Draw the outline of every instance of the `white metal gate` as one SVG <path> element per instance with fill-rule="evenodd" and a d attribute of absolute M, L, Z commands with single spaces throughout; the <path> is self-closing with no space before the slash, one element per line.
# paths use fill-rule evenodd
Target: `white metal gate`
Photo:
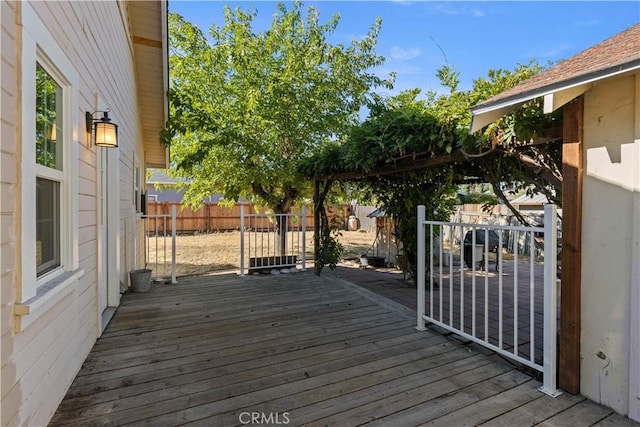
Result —
<path fill-rule="evenodd" d="M 240 275 L 244 276 L 246 272 L 279 269 L 286 269 L 293 272 L 299 265 L 301 271 L 306 271 L 306 250 L 307 246 L 306 237 L 306 207 L 302 207 L 301 214 L 269 214 L 263 213 L 249 214 L 245 213 L 245 206 L 241 204 L 240 232 Z M 283 238 L 281 233 L 286 233 Z"/>
<path fill-rule="evenodd" d="M 543 373 L 543 385 L 539 390 L 551 395 L 558 395 L 556 359 L 557 339 L 557 215 L 555 205 L 545 205 L 544 227 L 531 227 L 425 221 L 425 206 L 418 206 L 418 230 L 417 267 L 418 303 L 417 330 L 424 330 L 427 322 L 444 328 Z M 505 250 L 508 239 L 522 240 L 528 242 L 527 256 L 521 253 L 520 245 L 515 245 L 513 255 Z M 449 238 L 457 234 L 461 240 Z"/>
<path fill-rule="evenodd" d="M 171 283 L 177 283 L 176 272 L 176 224 L 177 212 L 176 205 L 174 204 L 170 215 L 166 214 L 142 215 L 143 229 L 144 252 L 145 258 L 145 268 L 149 268 L 153 270 L 152 275 L 153 279 L 171 280 Z"/>

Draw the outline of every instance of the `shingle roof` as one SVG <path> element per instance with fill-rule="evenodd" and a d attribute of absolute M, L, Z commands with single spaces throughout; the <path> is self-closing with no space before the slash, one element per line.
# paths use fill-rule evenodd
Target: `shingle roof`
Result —
<path fill-rule="evenodd" d="M 472 110 L 489 107 L 494 104 L 503 103 L 512 98 L 520 98 L 524 95 L 532 95 L 538 92 L 547 92 L 555 86 L 565 86 L 572 83 L 577 83 L 613 73 L 622 71 L 640 66 L 640 24 L 636 24 L 624 31 L 615 35 L 596 45 L 534 76 L 518 85 L 499 94 L 473 107 Z"/>
<path fill-rule="evenodd" d="M 167 173 L 162 169 L 148 168 L 149 174 L 146 180 L 146 184 L 158 184 L 167 185 L 176 184 L 187 180 L 180 178 L 175 178 L 169 177 Z"/>
<path fill-rule="evenodd" d="M 549 202 L 546 196 L 540 193 L 536 193 L 532 195 L 525 194 L 511 200 L 510 203 L 513 205 L 543 205 Z"/>

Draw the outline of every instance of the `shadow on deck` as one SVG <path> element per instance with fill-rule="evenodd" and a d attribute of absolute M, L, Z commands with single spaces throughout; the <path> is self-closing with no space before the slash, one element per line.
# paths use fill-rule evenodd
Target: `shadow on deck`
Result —
<path fill-rule="evenodd" d="M 226 426 L 254 424 L 321 425 L 358 425 L 366 423 L 385 426 L 442 425 L 531 425 L 543 422 L 548 425 L 637 425 L 580 396 L 564 394 L 553 400 L 536 389 L 541 384 L 498 356 L 431 331 L 415 332 L 415 311 L 400 298 L 386 298 L 372 291 L 372 284 L 358 286 L 336 277 L 336 273 L 349 280 L 348 271 L 327 272 L 318 278 L 310 272 L 286 275 L 239 277 L 233 274 L 181 278 L 178 285 L 154 285 L 149 293 L 125 295 L 110 325 L 96 344 L 52 420 L 51 425 L 181 425 Z M 393 294 L 394 285 L 381 278 L 380 286 Z M 415 288 L 406 288 L 407 295 L 415 294 Z"/>
<path fill-rule="evenodd" d="M 425 313 L 442 323 L 475 336 L 510 352 L 515 352 L 514 346 L 517 341 L 517 352 L 520 357 L 541 364 L 543 359 L 544 287 L 544 265 L 540 263 L 530 264 L 526 262 L 517 264 L 519 268 L 515 268 L 513 263 L 504 263 L 502 272 L 498 274 L 493 267 L 487 271 L 481 270 L 472 271 L 467 268 L 461 270 L 459 265 L 454 267 L 434 267 L 433 283 L 428 274 L 426 281 Z M 362 269 L 355 263 L 345 263 L 333 272 L 325 273 L 349 281 L 380 295 L 393 300 L 415 311 L 417 301 L 416 288 L 411 280 L 405 280 L 401 272 L 393 268 Z M 460 286 L 462 277 L 464 286 Z M 499 289 L 502 289 L 501 299 Z M 533 291 L 533 298 L 529 298 Z"/>

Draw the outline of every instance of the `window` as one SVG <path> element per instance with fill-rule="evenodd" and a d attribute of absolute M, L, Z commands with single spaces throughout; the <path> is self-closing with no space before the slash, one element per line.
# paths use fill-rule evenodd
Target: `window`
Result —
<path fill-rule="evenodd" d="M 60 183 L 50 180 L 38 177 L 36 180 L 36 261 L 37 277 L 60 266 L 60 222 L 59 215 Z"/>
<path fill-rule="evenodd" d="M 19 324 L 22 331 L 63 296 L 73 291 L 75 282 L 84 273 L 79 267 L 78 197 L 78 147 L 85 133 L 78 118 L 79 75 L 73 66 L 28 2 L 24 2 L 22 7 L 23 17 L 21 72 L 21 121 L 22 133 L 20 142 L 21 156 L 21 229 L 19 238 L 21 242 L 21 290 L 16 297 L 18 306 L 26 306 L 15 311 L 22 317 Z"/>
<path fill-rule="evenodd" d="M 63 122 L 62 99 L 62 88 L 44 68 L 37 62 L 36 67 L 35 139 L 37 172 L 36 181 L 36 204 L 35 208 L 36 220 L 35 228 L 36 234 L 36 269 L 38 277 L 60 266 L 60 187 L 63 177 L 60 173 L 63 169 L 63 127 L 58 124 Z"/>
<path fill-rule="evenodd" d="M 136 165 L 134 168 L 134 204 L 136 208 L 136 212 L 142 212 L 141 181 L 141 171 L 140 167 Z"/>

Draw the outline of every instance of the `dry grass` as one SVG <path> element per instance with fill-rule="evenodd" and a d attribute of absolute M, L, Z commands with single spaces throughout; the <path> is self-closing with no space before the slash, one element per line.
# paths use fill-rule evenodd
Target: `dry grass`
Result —
<path fill-rule="evenodd" d="M 341 231 L 338 240 L 343 246 L 342 259 L 351 259 L 358 258 L 368 250 L 373 245 L 376 236 L 374 232 L 356 231 Z"/>
<path fill-rule="evenodd" d="M 240 271 L 240 235 L 238 231 L 204 234 L 186 235 L 177 236 L 176 251 L 177 276 L 182 276 L 206 274 L 224 271 Z M 359 231 L 344 231 L 340 231 L 339 240 L 344 249 L 342 255 L 343 260 L 350 260 L 357 259 L 371 247 L 375 239 L 375 233 Z M 154 238 L 150 240 L 149 250 L 150 254 L 148 268 L 154 269 L 154 276 L 170 276 L 171 240 L 167 236 L 166 243 L 166 254 L 169 264 L 165 266 L 162 262 L 165 252 L 165 240 L 159 237 L 157 249 Z M 258 234 L 255 241 L 251 243 L 245 243 L 245 257 L 273 255 L 273 237 L 268 237 L 265 232 L 264 236 Z M 313 258 L 313 232 L 308 232 L 306 242 L 307 261 L 311 262 Z M 301 253 L 301 242 L 290 236 L 289 244 L 297 254 Z M 502 258 L 505 262 L 513 260 L 513 255 L 505 251 Z M 263 253 L 255 251 L 256 247 L 271 247 L 271 250 L 265 249 Z M 518 260 L 523 261 L 529 260 L 527 256 L 520 255 Z M 453 246 L 454 254 L 459 254 L 459 246 Z M 449 245 L 445 245 L 444 251 L 450 250 Z M 154 262 L 158 253 L 158 263 Z"/>
<path fill-rule="evenodd" d="M 181 235 L 176 238 L 176 266 L 177 276 L 205 274 L 223 271 L 239 270 L 240 262 L 240 231 L 232 231 L 207 234 Z M 375 238 L 375 233 L 356 231 L 341 231 L 339 241 L 344 247 L 343 258 L 357 258 L 371 246 Z M 171 255 L 171 242 L 169 236 L 166 240 L 159 238 L 157 244 L 154 238 L 150 239 L 149 248 L 150 260 L 148 267 L 154 269 L 154 275 L 170 276 L 170 265 L 165 267 L 163 263 L 166 244 L 166 254 L 170 263 Z M 307 232 L 306 249 L 308 259 L 312 260 L 313 246 L 313 232 Z M 255 248 L 255 243 L 250 249 L 246 243 L 245 248 L 245 256 L 255 256 L 255 253 L 249 254 L 249 250 Z M 299 250 L 300 242 L 290 239 L 295 249 Z M 268 241 L 272 247 L 273 240 Z M 156 264 L 156 253 L 158 262 Z"/>

